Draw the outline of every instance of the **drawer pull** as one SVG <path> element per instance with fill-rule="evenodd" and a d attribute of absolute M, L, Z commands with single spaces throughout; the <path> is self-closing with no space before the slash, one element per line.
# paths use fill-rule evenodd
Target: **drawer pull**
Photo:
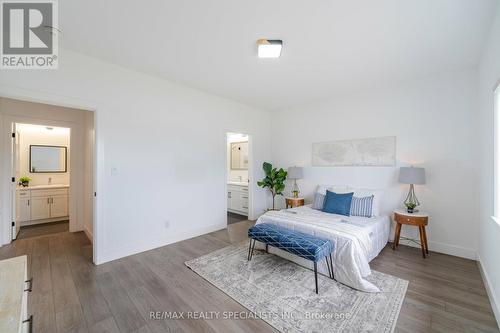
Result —
<path fill-rule="evenodd" d="M 23 291 L 28 292 L 32 292 L 33 280 L 33 278 L 31 278 L 28 280 L 24 282 L 28 284 L 28 288 Z"/>
<path fill-rule="evenodd" d="M 248 196 L 242 196 L 242 198 L 247 199 L 248 199 Z"/>
<path fill-rule="evenodd" d="M 410 219 L 408 217 L 407 221 L 410 222 Z"/>
<path fill-rule="evenodd" d="M 247 209 L 249 208 L 245 206 L 241 206 L 243 207 L 242 208 Z"/>
<path fill-rule="evenodd" d="M 27 319 L 22 321 L 24 322 L 22 323 L 29 323 L 28 330 L 29 333 L 33 333 L 33 315 L 29 315 L 31 316 Z"/>

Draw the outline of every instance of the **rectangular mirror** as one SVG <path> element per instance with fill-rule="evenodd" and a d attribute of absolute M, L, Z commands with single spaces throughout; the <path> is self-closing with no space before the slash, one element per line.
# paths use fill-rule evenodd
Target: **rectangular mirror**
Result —
<path fill-rule="evenodd" d="M 63 173 L 67 172 L 67 147 L 63 146 L 34 145 L 33 145 L 30 145 L 30 151 L 29 168 L 31 173 Z"/>
<path fill-rule="evenodd" d="M 231 169 L 234 170 L 247 170 L 248 168 L 248 141 L 244 142 L 235 142 L 231 143 Z"/>

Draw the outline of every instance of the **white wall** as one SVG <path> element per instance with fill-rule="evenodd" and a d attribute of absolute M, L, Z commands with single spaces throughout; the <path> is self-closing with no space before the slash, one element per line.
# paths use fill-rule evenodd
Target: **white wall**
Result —
<path fill-rule="evenodd" d="M 496 11 L 496 17 L 490 33 L 489 40 L 485 48 L 479 70 L 479 134 L 480 142 L 478 146 L 481 154 L 480 159 L 480 176 L 479 181 L 480 193 L 480 222 L 479 229 L 480 235 L 479 258 L 485 279 L 489 288 L 490 299 L 498 322 L 500 322 L 500 226 L 490 218 L 494 212 L 494 179 L 493 175 L 494 155 L 493 121 L 494 117 L 494 95 L 493 90 L 496 84 L 500 84 L 500 4 Z"/>
<path fill-rule="evenodd" d="M 248 133 L 252 136 L 253 162 L 251 179 L 262 178 L 261 164 L 270 158 L 269 135 L 269 114 L 225 99 L 146 75 L 62 49 L 60 53 L 60 69 L 53 71 L 4 71 L 0 77 L 0 95 L 23 98 L 81 108 L 95 110 L 97 159 L 96 204 L 98 222 L 97 230 L 93 230 L 98 263 L 121 257 L 222 228 L 226 227 L 226 171 L 226 132 Z M 266 191 L 253 185 L 251 218 L 257 217 L 266 207 Z"/>
<path fill-rule="evenodd" d="M 409 187 L 397 183 L 398 167 L 411 164 L 427 168 L 427 185 L 415 188 L 423 209 L 430 213 L 428 232 L 430 249 L 475 259 L 477 247 L 478 212 L 476 158 L 477 145 L 474 110 L 476 106 L 476 72 L 471 70 L 388 87 L 375 87 L 371 90 L 287 110 L 272 114 L 272 155 L 275 166 L 284 168 L 295 165 L 305 167 L 303 179 L 299 181 L 301 195 L 310 201 L 317 184 L 349 185 L 357 187 L 386 189 L 383 211 L 387 213 L 401 206 Z M 376 137 L 397 135 L 397 167 L 311 167 L 311 150 L 313 142 Z M 417 228 L 403 228 L 403 234 L 418 238 Z"/>
<path fill-rule="evenodd" d="M 21 124 L 18 126 L 20 150 L 20 159 L 19 171 L 21 177 L 26 176 L 32 179 L 30 185 L 47 185 L 50 177 L 53 184 L 70 184 L 70 159 L 69 157 L 71 153 L 70 144 L 70 138 L 69 129 L 60 129 L 56 128 L 52 130 L 48 130 L 43 126 L 36 126 Z M 30 145 L 45 145 L 62 146 L 67 147 L 67 172 L 57 173 L 30 173 L 29 167 Z"/>

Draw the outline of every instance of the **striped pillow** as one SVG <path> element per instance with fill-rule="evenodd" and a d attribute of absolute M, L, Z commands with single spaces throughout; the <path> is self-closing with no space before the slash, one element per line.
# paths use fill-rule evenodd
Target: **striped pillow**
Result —
<path fill-rule="evenodd" d="M 324 205 L 325 197 L 326 196 L 322 194 L 317 192 L 316 191 L 312 205 L 312 208 L 318 210 L 322 210 Z"/>
<path fill-rule="evenodd" d="M 374 195 L 370 195 L 372 196 L 360 197 L 353 197 L 352 200 L 350 210 L 350 215 L 353 216 L 368 217 L 372 217 L 373 203 L 374 199 Z"/>

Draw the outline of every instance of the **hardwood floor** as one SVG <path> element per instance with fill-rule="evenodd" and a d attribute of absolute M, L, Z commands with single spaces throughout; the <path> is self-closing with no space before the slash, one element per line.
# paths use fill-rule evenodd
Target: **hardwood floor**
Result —
<path fill-rule="evenodd" d="M 65 232 L 69 231 L 69 221 L 65 221 L 46 223 L 29 226 L 25 226 L 21 227 L 17 238 L 20 239 L 27 238 L 44 235 L 52 234 L 61 232 Z"/>
<path fill-rule="evenodd" d="M 29 296 L 29 312 L 34 314 L 34 333 L 73 332 L 276 332 L 273 328 L 263 321 L 256 319 L 234 320 L 150 320 L 150 311 L 247 311 L 243 307 L 186 267 L 184 262 L 246 238 L 246 232 L 252 221 L 231 224 L 226 229 L 97 266 L 91 263 L 91 244 L 83 232 L 75 233 L 65 232 L 20 239 L 7 246 L 0 247 L 0 259 L 27 254 L 30 275 L 34 278 L 33 291 Z M 373 269 L 409 280 L 409 288 L 397 323 L 396 332 L 499 332 L 476 262 L 432 252 L 427 259 L 422 259 L 419 249 L 402 246 L 395 252 L 388 246 L 372 263 Z"/>
<path fill-rule="evenodd" d="M 244 221 L 248 220 L 247 216 L 245 216 L 237 214 L 231 212 L 227 212 L 227 225 L 237 223 Z"/>

